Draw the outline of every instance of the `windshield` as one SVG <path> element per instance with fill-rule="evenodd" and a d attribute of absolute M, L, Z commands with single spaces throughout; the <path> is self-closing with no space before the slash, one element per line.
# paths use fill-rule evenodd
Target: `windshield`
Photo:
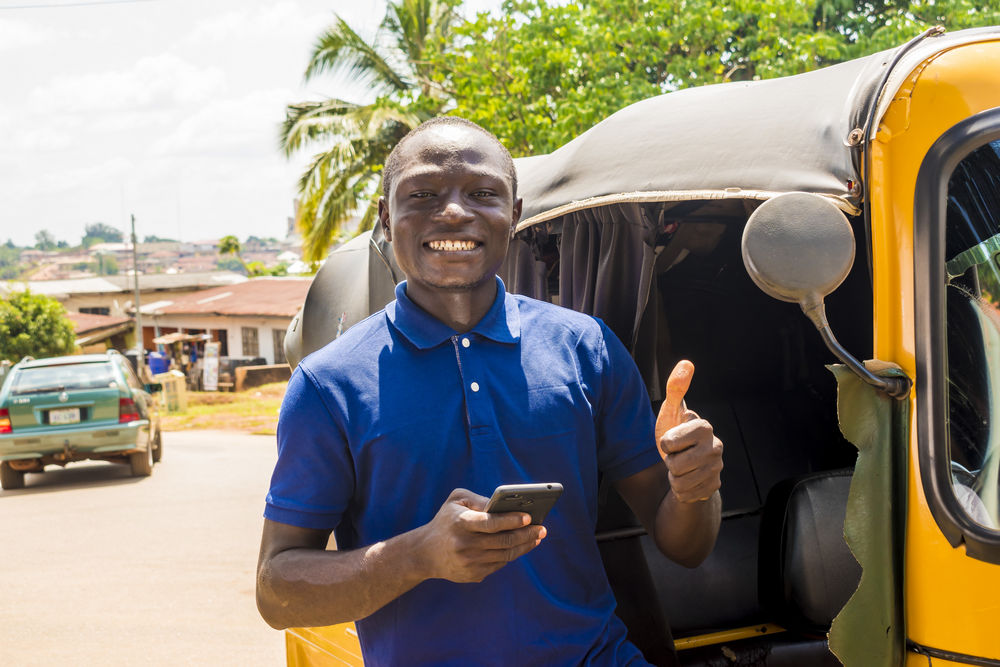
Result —
<path fill-rule="evenodd" d="M 960 504 L 975 522 L 994 529 L 1000 527 L 1000 430 L 993 415 L 1000 415 L 1000 254 L 1000 141 L 994 141 L 972 152 L 956 168 L 949 180 L 946 239 L 948 370 L 948 427 L 953 491 Z"/>
<path fill-rule="evenodd" d="M 51 366 L 44 366 L 20 369 L 13 381 L 11 393 L 17 395 L 86 389 L 91 389 L 117 386 L 111 362 L 99 362 L 97 363 L 81 363 Z"/>

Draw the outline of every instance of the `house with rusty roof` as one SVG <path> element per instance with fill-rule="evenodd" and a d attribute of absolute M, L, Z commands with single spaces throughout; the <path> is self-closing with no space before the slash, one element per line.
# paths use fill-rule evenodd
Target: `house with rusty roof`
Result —
<path fill-rule="evenodd" d="M 154 351 L 159 344 L 208 339 L 220 342 L 220 356 L 234 358 L 263 358 L 267 364 L 284 363 L 283 341 L 287 327 L 304 302 L 312 278 L 284 277 L 260 277 L 243 282 L 204 290 L 176 298 L 169 296 L 155 302 L 143 303 L 140 308 L 144 348 Z"/>
<path fill-rule="evenodd" d="M 134 311 L 134 275 L 116 275 L 56 280 L 7 281 L 0 284 L 0 294 L 29 289 L 32 293 L 45 295 L 60 301 L 67 311 L 120 317 Z M 243 282 L 248 280 L 243 274 L 230 271 L 208 271 L 195 273 L 155 274 L 139 275 L 140 303 L 177 298 L 211 288 Z"/>
<path fill-rule="evenodd" d="M 123 350 L 130 346 L 135 324 L 131 317 L 112 316 L 77 312 L 67 312 L 67 317 L 73 324 L 76 344 L 84 353 L 101 352 L 109 348 Z"/>

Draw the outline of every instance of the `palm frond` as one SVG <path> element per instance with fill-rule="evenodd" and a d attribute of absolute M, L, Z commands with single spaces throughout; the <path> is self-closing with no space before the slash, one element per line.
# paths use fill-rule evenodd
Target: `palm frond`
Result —
<path fill-rule="evenodd" d="M 323 72 L 343 72 L 379 91 L 404 91 L 411 85 L 401 74 L 397 73 L 375 46 L 365 42 L 342 17 L 336 16 L 333 24 L 318 38 L 304 76 L 306 81 Z"/>
<path fill-rule="evenodd" d="M 348 176 L 342 172 L 335 173 L 323 172 L 319 181 L 314 183 L 315 188 L 304 195 L 299 211 L 298 225 L 303 237 L 303 256 L 308 261 L 317 261 L 326 256 L 332 240 L 343 230 L 343 224 L 356 214 L 365 203 L 371 199 L 377 182 L 377 176 L 369 169 L 361 169 Z"/>
<path fill-rule="evenodd" d="M 307 102 L 289 105 L 286 109 L 286 117 L 281 126 L 279 133 L 279 146 L 286 157 L 291 155 L 306 144 L 340 134 L 345 127 L 344 123 L 353 122 L 351 118 L 363 110 L 359 105 L 334 99 L 317 102 Z"/>

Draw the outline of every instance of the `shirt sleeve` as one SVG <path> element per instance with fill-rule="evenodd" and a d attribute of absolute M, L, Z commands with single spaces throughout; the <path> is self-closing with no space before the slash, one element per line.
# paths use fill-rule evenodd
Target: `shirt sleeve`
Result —
<path fill-rule="evenodd" d="M 598 462 L 603 473 L 611 480 L 618 480 L 639 472 L 663 460 L 655 448 L 654 428 L 655 420 L 647 391 L 637 366 L 622 343 L 604 323 L 599 321 L 602 335 L 600 394 L 598 405 Z"/>
<path fill-rule="evenodd" d="M 282 404 L 277 430 L 278 455 L 266 501 L 264 516 L 268 519 L 305 528 L 331 530 L 337 527 L 354 492 L 355 480 L 353 460 L 343 429 L 334 417 L 314 381 L 301 365 L 291 376 Z"/>

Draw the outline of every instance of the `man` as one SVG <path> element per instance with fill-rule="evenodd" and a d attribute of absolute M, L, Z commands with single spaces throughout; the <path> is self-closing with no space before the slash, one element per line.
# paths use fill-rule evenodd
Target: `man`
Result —
<path fill-rule="evenodd" d="M 477 125 L 454 117 L 431 120 L 404 137 L 386 162 L 378 216 L 406 280 L 397 287 L 395 301 L 302 362 L 290 380 L 278 428 L 279 454 L 267 502 L 257 581 L 258 607 L 272 627 L 319 626 L 356 620 L 366 664 L 622 664 L 643 662 L 614 612 L 615 604 L 594 539 L 599 473 L 610 479 L 666 555 L 689 567 L 698 564 L 713 547 L 720 520 L 721 445 L 708 424 L 690 412 L 656 444 L 649 400 L 637 370 L 621 343 L 597 319 L 506 292 L 496 275 L 521 212 L 513 161 L 497 139 Z M 482 513 L 488 496 L 499 484 L 558 481 L 566 489 L 542 526 L 530 525 L 526 513 Z M 324 550 L 335 529 L 338 551 Z"/>

